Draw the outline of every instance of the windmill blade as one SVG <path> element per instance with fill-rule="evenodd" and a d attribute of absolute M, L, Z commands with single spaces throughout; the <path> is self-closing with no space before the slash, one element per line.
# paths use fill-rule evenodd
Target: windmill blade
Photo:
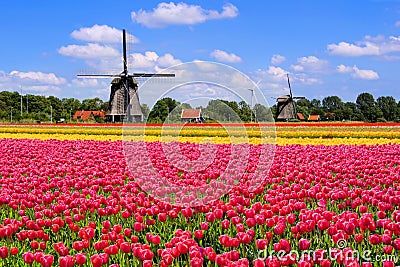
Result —
<path fill-rule="evenodd" d="M 133 73 L 132 75 L 128 75 L 128 76 L 135 77 L 175 77 L 175 74 L 164 74 L 148 73 Z"/>
<path fill-rule="evenodd" d="M 126 39 L 126 32 L 124 28 L 123 31 L 123 66 L 124 72 L 122 72 L 126 75 L 128 74 L 127 61 L 127 56 Z"/>
<path fill-rule="evenodd" d="M 106 74 L 81 74 L 77 75 L 77 77 L 86 78 L 118 78 L 122 76 L 122 75 Z"/>
<path fill-rule="evenodd" d="M 292 92 L 289 78 L 289 74 L 287 74 L 287 79 L 290 93 L 290 98 L 292 98 Z"/>

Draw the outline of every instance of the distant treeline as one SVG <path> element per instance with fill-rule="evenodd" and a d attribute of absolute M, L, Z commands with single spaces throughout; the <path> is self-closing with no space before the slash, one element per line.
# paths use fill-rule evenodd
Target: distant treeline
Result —
<path fill-rule="evenodd" d="M 77 110 L 107 110 L 108 102 L 97 97 L 88 99 L 80 100 L 73 98 L 58 98 L 53 96 L 27 95 L 22 95 L 17 92 L 1 91 L 0 96 L 0 120 L 18 122 L 51 122 L 58 122 L 63 120 L 67 122 L 75 122 L 72 117 Z M 375 99 L 370 93 L 361 93 L 354 102 L 343 102 L 339 96 L 327 96 L 322 101 L 318 99 L 301 99 L 296 102 L 297 113 L 302 113 L 305 118 L 312 114 L 320 115 L 322 121 L 365 121 L 369 122 L 400 121 L 400 103 L 393 96 L 382 96 Z M 182 109 L 193 108 L 201 108 L 204 118 L 210 120 L 231 122 L 240 121 L 248 122 L 255 121 L 271 121 L 271 117 L 276 117 L 276 106 L 269 107 L 256 103 L 252 109 L 245 101 L 210 100 L 206 107 L 192 107 L 186 103 L 181 103 L 171 98 L 163 98 L 155 103 L 151 112 L 147 104 L 141 104 L 142 111 L 147 122 L 158 123 L 166 121 L 179 122 Z"/>

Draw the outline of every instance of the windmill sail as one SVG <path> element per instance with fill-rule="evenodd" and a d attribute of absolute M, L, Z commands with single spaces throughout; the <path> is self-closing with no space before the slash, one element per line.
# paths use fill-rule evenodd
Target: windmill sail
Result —
<path fill-rule="evenodd" d="M 111 88 L 109 104 L 106 113 L 106 120 L 110 122 L 121 122 L 125 121 L 130 122 L 139 122 L 143 121 L 143 115 L 140 104 L 138 92 L 138 83 L 135 77 L 139 78 L 160 77 L 175 77 L 175 74 L 140 73 L 129 74 L 128 69 L 126 41 L 126 33 L 124 29 L 122 32 L 123 60 L 123 71 L 119 74 L 90 74 L 86 75 L 84 74 L 78 75 L 78 77 L 85 78 L 114 78 L 111 83 Z"/>

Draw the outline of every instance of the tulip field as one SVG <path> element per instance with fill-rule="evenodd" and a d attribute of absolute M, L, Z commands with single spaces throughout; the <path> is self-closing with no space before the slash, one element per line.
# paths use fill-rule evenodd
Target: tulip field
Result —
<path fill-rule="evenodd" d="M 157 125 L 141 126 L 129 128 L 129 152 L 125 144 L 122 125 L 103 126 L 93 125 L 0 125 L 0 266 L 108 266 L 112 267 L 123 266 L 272 266 L 379 266 L 392 267 L 400 265 L 400 124 L 326 123 L 282 124 L 274 125 L 275 137 L 266 144 L 260 141 L 261 134 L 256 124 L 245 126 L 245 136 L 233 125 L 228 129 L 215 125 L 193 125 L 177 129 L 172 125 L 165 129 Z M 184 163 L 186 157 L 195 162 L 210 151 L 215 154 L 188 168 Z M 204 185 L 215 186 L 195 193 L 176 189 Z M 274 153 L 265 158 L 260 155 L 265 148 Z M 170 151 L 177 147 L 181 154 L 176 156 Z M 180 185 L 170 189 L 169 184 Z"/>

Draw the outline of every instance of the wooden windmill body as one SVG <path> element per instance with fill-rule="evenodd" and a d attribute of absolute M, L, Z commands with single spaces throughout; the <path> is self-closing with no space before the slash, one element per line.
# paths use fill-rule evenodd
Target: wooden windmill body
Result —
<path fill-rule="evenodd" d="M 305 97 L 293 97 L 291 88 L 290 83 L 289 76 L 287 73 L 287 77 L 289 88 L 289 94 L 278 97 L 277 100 L 276 120 L 279 121 L 286 121 L 297 118 L 297 114 L 296 105 L 294 100 L 301 99 L 305 99 Z"/>
<path fill-rule="evenodd" d="M 86 78 L 114 78 L 111 83 L 111 88 L 109 104 L 106 113 L 106 121 L 111 122 L 143 122 L 143 115 L 140 104 L 138 92 L 138 82 L 135 78 L 165 77 L 175 77 L 175 74 L 138 73 L 129 73 L 128 71 L 126 41 L 126 32 L 124 29 L 122 33 L 123 37 L 123 72 L 117 75 L 101 74 L 89 75 L 91 74 L 81 74 L 77 77 Z"/>

